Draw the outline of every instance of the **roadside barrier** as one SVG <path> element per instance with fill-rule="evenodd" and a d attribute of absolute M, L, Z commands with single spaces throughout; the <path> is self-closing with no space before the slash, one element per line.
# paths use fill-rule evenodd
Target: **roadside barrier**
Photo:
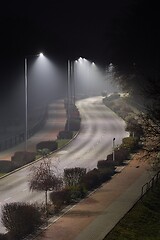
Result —
<path fill-rule="evenodd" d="M 143 195 L 147 193 L 149 189 L 151 189 L 155 187 L 158 182 L 160 178 L 160 171 L 158 171 L 152 178 L 151 180 L 143 185 L 141 191 L 141 197 L 143 197 Z"/>

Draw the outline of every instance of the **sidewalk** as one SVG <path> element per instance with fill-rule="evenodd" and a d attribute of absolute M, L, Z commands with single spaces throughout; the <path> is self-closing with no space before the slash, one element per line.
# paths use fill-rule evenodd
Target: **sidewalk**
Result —
<path fill-rule="evenodd" d="M 59 100 L 55 101 L 49 105 L 48 117 L 44 127 L 30 138 L 28 139 L 27 143 L 27 147 L 28 151 L 36 151 L 36 144 L 41 141 L 50 140 L 55 140 L 57 137 L 58 132 L 64 129 L 65 124 L 66 120 L 66 112 L 64 106 L 64 101 L 62 100 Z M 18 145 L 14 147 L 1 152 L 0 153 L 0 160 L 11 160 L 11 156 L 13 156 L 16 151 L 24 151 L 25 149 L 25 141 L 24 143 L 18 144 Z"/>
<path fill-rule="evenodd" d="M 147 169 L 147 165 L 145 163 L 135 160 L 131 160 L 129 164 L 124 168 L 123 168 L 121 172 L 114 175 L 112 179 L 87 197 L 79 203 L 75 205 L 69 210 L 55 221 L 55 217 L 50 221 L 50 225 L 47 229 L 34 239 L 39 240 L 95 240 L 102 240 L 107 234 L 118 222 L 131 208 L 141 195 L 141 188 L 147 181 L 151 179 L 152 175 Z"/>

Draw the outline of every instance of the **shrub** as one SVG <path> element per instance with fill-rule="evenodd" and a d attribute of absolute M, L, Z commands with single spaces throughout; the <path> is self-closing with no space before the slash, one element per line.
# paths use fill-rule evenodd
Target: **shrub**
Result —
<path fill-rule="evenodd" d="M 114 176 L 115 170 L 115 168 L 111 167 L 112 168 L 107 167 L 109 168 L 99 169 L 99 174 L 101 183 L 105 182 L 110 179 L 113 174 Z"/>
<path fill-rule="evenodd" d="M 64 180 L 66 187 L 76 186 L 80 184 L 78 183 L 80 183 L 82 178 L 86 175 L 86 168 L 82 168 L 76 167 L 74 168 L 68 168 L 64 169 Z"/>
<path fill-rule="evenodd" d="M 85 187 L 84 188 L 83 184 L 79 184 L 81 185 L 73 186 L 69 187 L 68 189 L 70 193 L 70 201 L 73 202 L 74 202 L 78 199 L 80 199 L 86 196 L 87 191 Z"/>
<path fill-rule="evenodd" d="M 104 168 L 113 168 L 114 170 L 115 163 L 111 160 L 99 160 L 97 164 L 97 168 L 99 169 Z"/>
<path fill-rule="evenodd" d="M 129 157 L 129 152 L 128 148 L 124 147 L 122 143 L 119 148 L 115 149 L 115 161 L 113 161 L 113 154 L 109 154 L 107 157 L 107 161 L 110 162 L 116 166 L 117 165 L 122 165 L 124 160 L 127 160 Z"/>
<path fill-rule="evenodd" d="M 53 205 L 54 205 L 55 209 L 56 212 L 60 210 L 63 205 L 66 204 L 70 203 L 70 198 L 71 200 L 70 194 L 70 190 L 68 189 L 63 189 L 59 191 L 55 191 L 51 192 L 49 196 L 51 201 L 52 201 Z"/>
<path fill-rule="evenodd" d="M 127 148 L 121 147 L 115 150 L 115 164 L 118 165 L 122 165 L 123 163 L 123 161 L 127 160 L 129 157 L 129 152 Z"/>
<path fill-rule="evenodd" d="M 58 147 L 58 143 L 55 141 L 43 141 L 39 143 L 36 145 L 37 152 L 39 149 L 49 149 L 50 152 L 51 150 L 51 152 L 57 149 Z"/>
<path fill-rule="evenodd" d="M 65 126 L 65 130 L 67 130 L 68 128 L 68 124 L 69 124 L 69 131 L 79 131 L 80 127 L 81 119 L 79 118 L 74 118 L 70 119 L 70 120 L 68 123 L 68 119 Z"/>
<path fill-rule="evenodd" d="M 11 239 L 14 239 L 19 240 L 31 233 L 33 233 L 42 223 L 42 216 L 39 208 L 34 205 L 30 205 L 25 203 L 6 203 L 2 208 L 2 222 L 3 224 L 9 232 L 10 236 L 11 234 Z"/>
<path fill-rule="evenodd" d="M 60 131 L 57 137 L 57 139 L 71 139 L 73 136 L 73 132 L 71 131 Z"/>
<path fill-rule="evenodd" d="M 15 167 L 13 163 L 13 162 L 5 160 L 0 160 L 0 173 L 7 173 L 15 169 Z"/>
<path fill-rule="evenodd" d="M 94 169 L 88 172 L 87 173 L 82 179 L 81 183 L 83 187 L 84 186 L 87 190 L 91 190 L 99 186 L 100 186 L 101 183 L 100 178 L 100 173 L 97 168 Z"/>
<path fill-rule="evenodd" d="M 133 118 L 129 118 L 127 122 L 126 131 L 130 132 L 131 135 L 136 137 L 139 138 L 144 135 L 143 129 L 141 124 L 139 124 L 137 120 Z"/>
<path fill-rule="evenodd" d="M 20 167 L 24 165 L 33 161 L 34 159 L 35 161 L 36 153 L 34 152 L 30 152 L 22 151 L 18 151 L 20 152 L 15 152 L 15 153 L 11 158 L 11 160 L 15 167 Z"/>
<path fill-rule="evenodd" d="M 0 240 L 7 240 L 8 238 L 6 234 L 1 234 L 0 232 Z"/>
<path fill-rule="evenodd" d="M 129 152 L 133 152 L 138 149 L 139 145 L 138 144 L 138 138 L 130 137 L 125 137 L 127 138 L 123 138 L 122 143 L 122 147 L 128 149 Z"/>
<path fill-rule="evenodd" d="M 110 162 L 113 162 L 113 154 L 110 154 L 108 155 L 106 160 Z"/>

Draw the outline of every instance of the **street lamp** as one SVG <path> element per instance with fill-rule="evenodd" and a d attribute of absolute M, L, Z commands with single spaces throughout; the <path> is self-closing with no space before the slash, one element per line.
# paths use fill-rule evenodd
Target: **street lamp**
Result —
<path fill-rule="evenodd" d="M 35 57 L 33 56 L 42 57 L 43 55 L 43 53 L 39 53 L 41 54 L 33 55 L 25 57 L 24 61 L 24 65 L 25 81 L 25 151 L 27 151 L 27 143 L 28 133 L 27 135 L 28 129 L 28 68 L 27 64 L 28 66 L 28 60 L 27 62 L 28 57 Z"/>
<path fill-rule="evenodd" d="M 113 161 L 115 161 L 115 138 L 113 138 Z"/>

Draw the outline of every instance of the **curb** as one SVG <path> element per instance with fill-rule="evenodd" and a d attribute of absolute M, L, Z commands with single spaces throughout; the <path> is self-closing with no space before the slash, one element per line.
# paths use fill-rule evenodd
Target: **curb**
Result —
<path fill-rule="evenodd" d="M 41 157 L 37 159 L 32 162 L 25 165 L 10 172 L 5 174 L 6 175 L 1 176 L 0 179 L 0 180 L 18 171 L 26 167 L 30 166 L 39 161 L 43 159 L 43 157 Z M 52 152 L 51 152 L 47 155 L 51 155 L 59 151 L 71 143 L 78 135 L 80 131 L 80 129 L 74 136 L 73 138 L 68 141 L 65 145 L 57 149 Z"/>

